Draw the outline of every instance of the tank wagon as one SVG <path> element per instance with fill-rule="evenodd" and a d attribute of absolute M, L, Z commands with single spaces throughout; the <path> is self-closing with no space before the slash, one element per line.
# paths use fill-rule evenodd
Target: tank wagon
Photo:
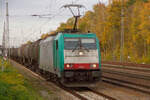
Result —
<path fill-rule="evenodd" d="M 99 41 L 95 34 L 91 33 L 85 34 L 75 34 L 63 33 L 59 33 L 59 34 L 51 36 L 43 40 L 40 40 L 36 41 L 29 45 L 26 45 L 15 50 L 23 49 L 25 50 L 21 50 L 22 58 L 27 59 L 31 59 L 29 60 L 22 60 L 26 63 L 31 64 L 32 69 L 39 71 L 45 74 L 50 79 L 57 79 L 64 85 L 70 87 L 80 87 L 95 86 L 95 85 L 101 78 L 101 57 L 100 52 Z M 12 57 L 15 57 L 14 53 Z"/>

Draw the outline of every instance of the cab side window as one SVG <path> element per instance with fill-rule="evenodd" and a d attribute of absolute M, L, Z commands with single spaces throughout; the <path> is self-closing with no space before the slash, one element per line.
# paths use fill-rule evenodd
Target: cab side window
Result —
<path fill-rule="evenodd" d="M 58 40 L 56 40 L 56 50 L 58 50 Z"/>

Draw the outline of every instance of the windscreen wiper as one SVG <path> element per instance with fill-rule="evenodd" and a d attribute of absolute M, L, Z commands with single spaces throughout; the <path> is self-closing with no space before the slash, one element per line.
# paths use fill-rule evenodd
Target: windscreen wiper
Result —
<path fill-rule="evenodd" d="M 82 45 L 83 49 L 84 48 L 88 53 L 89 51 L 90 50 Z"/>
<path fill-rule="evenodd" d="M 89 51 L 89 49 L 88 49 L 82 45 L 81 40 L 80 38 L 77 44 L 73 50 L 71 51 L 73 52 L 78 49 L 76 48 L 79 47 L 79 49 L 84 48 L 88 53 Z"/>
<path fill-rule="evenodd" d="M 78 48 L 76 47 L 81 47 L 81 41 L 80 38 L 77 44 L 73 50 L 71 51 L 73 52 Z"/>

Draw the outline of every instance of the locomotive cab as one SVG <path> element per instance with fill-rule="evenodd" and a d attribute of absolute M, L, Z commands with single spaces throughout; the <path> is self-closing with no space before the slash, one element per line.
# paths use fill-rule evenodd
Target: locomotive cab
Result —
<path fill-rule="evenodd" d="M 76 87 L 74 86 L 80 87 L 93 86 L 100 80 L 101 76 L 101 72 L 100 53 L 99 42 L 95 34 L 90 33 L 88 34 L 62 34 L 57 36 L 59 37 L 56 37 L 55 44 L 55 59 L 58 60 L 54 62 L 55 66 L 56 66 L 55 68 L 61 67 L 61 74 L 59 75 L 61 78 L 61 83 L 69 87 Z"/>

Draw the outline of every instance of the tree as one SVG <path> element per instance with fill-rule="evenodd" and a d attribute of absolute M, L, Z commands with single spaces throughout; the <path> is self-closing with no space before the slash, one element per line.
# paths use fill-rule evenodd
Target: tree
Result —
<path fill-rule="evenodd" d="M 47 32 L 46 34 L 42 34 L 41 37 L 41 39 L 44 39 L 48 37 L 49 35 Z"/>
<path fill-rule="evenodd" d="M 113 2 L 108 5 L 105 5 L 101 3 L 94 5 L 92 11 L 87 11 L 84 16 L 79 19 L 78 28 L 83 32 L 81 33 L 86 33 L 89 31 L 96 34 L 100 41 L 101 47 L 102 59 L 105 60 L 112 60 L 112 59 L 116 61 L 120 59 L 120 44 L 121 18 L 121 4 L 120 0 L 113 0 Z M 146 0 L 126 0 L 124 4 L 125 13 L 124 17 L 125 21 L 124 31 L 125 31 L 124 37 L 125 35 L 124 42 L 124 48 L 123 52 L 125 61 L 129 61 L 141 63 L 150 63 L 150 1 Z M 74 18 L 69 18 L 66 23 L 61 23 L 57 30 L 58 31 L 62 31 L 67 28 L 72 29 L 74 22 Z"/>
<path fill-rule="evenodd" d="M 140 33 L 143 38 L 144 42 L 143 41 L 144 49 L 143 47 L 144 51 L 144 55 L 142 55 L 148 58 L 149 58 L 149 63 L 150 61 L 150 1 L 146 3 L 145 3 L 142 10 L 140 11 L 141 15 L 140 13 L 141 22 L 142 22 L 139 27 L 140 29 Z"/>
<path fill-rule="evenodd" d="M 109 56 L 111 57 L 108 57 L 112 59 L 112 57 L 114 58 L 118 58 L 119 57 L 119 53 L 120 53 L 118 49 L 120 48 L 120 34 L 121 24 L 120 26 L 121 18 L 121 2 L 117 2 L 115 0 L 112 4 L 107 7 L 107 14 L 106 18 L 105 27 L 104 33 L 102 39 L 102 43 L 105 50 L 105 55 L 110 54 Z M 116 57 L 115 56 L 116 54 Z"/>

